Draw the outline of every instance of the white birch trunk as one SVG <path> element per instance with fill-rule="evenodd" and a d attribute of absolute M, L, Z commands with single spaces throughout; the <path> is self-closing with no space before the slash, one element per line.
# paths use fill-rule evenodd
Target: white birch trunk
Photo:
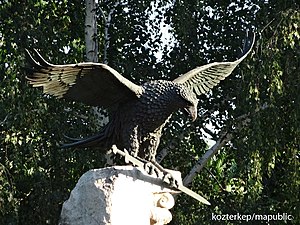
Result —
<path fill-rule="evenodd" d="M 93 62 L 98 62 L 98 42 L 97 23 L 97 19 L 96 14 L 97 10 L 97 5 L 95 0 L 85 0 L 86 9 L 85 26 L 85 37 L 86 57 L 86 61 Z M 108 122 L 108 118 L 104 115 L 101 112 L 98 108 L 99 107 L 92 107 L 92 111 L 95 116 L 96 114 L 97 120 L 97 128 L 100 128 L 99 129 L 104 126 Z M 104 54 L 106 55 L 106 51 Z"/>
<path fill-rule="evenodd" d="M 86 9 L 85 26 L 85 36 L 86 56 L 86 60 L 92 62 L 98 62 L 98 39 L 97 30 L 96 9 L 96 4 L 95 0 L 85 0 Z"/>

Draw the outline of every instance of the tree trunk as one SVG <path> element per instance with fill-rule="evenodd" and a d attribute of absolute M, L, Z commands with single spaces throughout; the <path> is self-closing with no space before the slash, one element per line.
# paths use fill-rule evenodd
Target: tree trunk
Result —
<path fill-rule="evenodd" d="M 98 39 L 97 30 L 96 9 L 96 4 L 95 0 L 85 0 L 86 9 L 85 26 L 85 36 L 86 56 L 86 60 L 90 62 L 98 62 Z"/>

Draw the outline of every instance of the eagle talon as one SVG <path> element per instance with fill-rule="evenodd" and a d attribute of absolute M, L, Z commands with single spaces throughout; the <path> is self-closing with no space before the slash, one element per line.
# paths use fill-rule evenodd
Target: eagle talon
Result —
<path fill-rule="evenodd" d="M 164 182 L 168 184 L 172 187 L 177 188 L 179 187 L 179 183 L 174 177 L 171 173 L 167 172 L 165 174 L 164 172 L 163 181 Z"/>
<path fill-rule="evenodd" d="M 153 169 L 153 165 L 151 163 L 147 162 L 145 163 L 144 164 L 144 170 L 145 170 L 147 174 L 152 175 L 153 174 L 152 167 Z"/>
<path fill-rule="evenodd" d="M 155 174 L 158 178 L 159 176 L 160 170 L 154 165 L 150 162 L 146 162 L 145 164 L 144 162 L 144 170 L 145 170 L 147 174 L 151 175 Z"/>

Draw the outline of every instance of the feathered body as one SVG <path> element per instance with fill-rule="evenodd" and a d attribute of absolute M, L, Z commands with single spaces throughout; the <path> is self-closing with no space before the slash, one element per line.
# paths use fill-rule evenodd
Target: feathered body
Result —
<path fill-rule="evenodd" d="M 180 108 L 187 108 L 194 121 L 196 118 L 196 112 L 198 100 L 195 94 L 189 91 L 185 86 L 168 81 L 160 80 L 156 80 L 141 85 L 143 91 L 138 99 L 133 100 L 120 103 L 114 111 L 109 122 L 99 134 L 88 138 L 79 140 L 69 144 L 65 144 L 64 147 L 88 147 L 99 146 L 105 149 L 109 149 L 114 144 L 120 149 L 126 149 L 130 151 L 132 155 L 137 156 L 148 161 L 152 161 L 155 160 L 156 150 L 159 144 L 160 138 L 162 134 L 162 129 L 168 121 L 172 114 Z"/>

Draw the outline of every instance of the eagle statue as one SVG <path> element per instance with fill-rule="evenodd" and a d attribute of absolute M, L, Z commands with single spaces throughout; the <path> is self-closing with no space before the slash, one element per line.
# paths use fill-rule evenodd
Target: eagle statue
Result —
<path fill-rule="evenodd" d="M 236 66 L 247 57 L 253 46 L 254 40 L 254 34 L 253 38 L 246 40 L 245 44 L 244 53 L 238 60 L 231 62 L 216 62 L 198 67 L 180 76 L 173 81 L 161 80 L 156 80 L 137 85 L 124 77 L 114 69 L 105 64 L 88 62 L 64 65 L 55 65 L 48 62 L 35 50 L 31 51 L 26 50 L 27 59 L 30 65 L 28 69 L 27 78 L 33 87 L 43 87 L 43 93 L 68 100 L 79 102 L 92 106 L 97 106 L 110 110 L 109 121 L 100 132 L 93 136 L 81 139 L 70 139 L 71 143 L 64 144 L 63 147 L 88 147 L 99 146 L 108 150 L 115 144 L 119 149 L 126 149 L 133 156 L 148 162 L 156 162 L 155 157 L 162 133 L 162 129 L 171 117 L 172 113 L 180 109 L 184 109 L 191 117 L 193 121 L 197 119 L 197 109 L 198 101 L 197 96 L 207 92 L 232 73 Z"/>

